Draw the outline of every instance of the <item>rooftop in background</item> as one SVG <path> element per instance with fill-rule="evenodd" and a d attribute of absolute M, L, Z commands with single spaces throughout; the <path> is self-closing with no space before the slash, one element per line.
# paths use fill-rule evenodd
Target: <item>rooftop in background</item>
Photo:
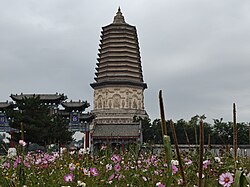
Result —
<path fill-rule="evenodd" d="M 11 94 L 10 97 L 15 101 L 21 101 L 21 100 L 26 98 L 39 97 L 42 102 L 47 103 L 54 103 L 58 104 L 67 99 L 67 96 L 63 94 L 57 94 L 59 93 L 53 94 L 26 94 L 20 93 L 22 94 L 17 95 L 19 94 Z"/>
<path fill-rule="evenodd" d="M 0 102 L 0 111 L 2 111 L 9 108 L 9 109 L 14 108 L 15 108 L 15 106 L 13 102 L 5 101 L 7 102 Z"/>
<path fill-rule="evenodd" d="M 78 101 L 72 101 L 68 102 L 66 101 L 61 103 L 61 104 L 65 109 L 67 111 L 71 111 L 75 110 L 76 112 L 76 110 L 81 111 L 83 111 L 91 105 L 86 101 L 82 101 L 80 100 Z"/>

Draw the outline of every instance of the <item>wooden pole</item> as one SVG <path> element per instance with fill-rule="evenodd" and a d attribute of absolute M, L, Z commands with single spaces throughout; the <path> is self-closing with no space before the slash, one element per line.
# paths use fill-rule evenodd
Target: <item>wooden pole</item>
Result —
<path fill-rule="evenodd" d="M 162 90 L 160 90 L 159 93 L 159 99 L 160 111 L 162 126 L 162 134 L 164 138 L 164 135 L 167 135 L 166 123 L 164 111 L 164 108 L 162 96 Z"/>
<path fill-rule="evenodd" d="M 166 187 L 171 187 L 172 181 L 173 180 L 172 175 L 172 167 L 171 163 L 172 157 L 172 151 L 170 138 L 167 134 L 166 123 L 164 111 L 164 108 L 162 96 L 162 92 L 160 89 L 159 96 L 160 111 L 161 119 L 162 130 L 163 142 L 164 148 L 166 156 L 167 165 L 168 165 L 167 179 L 166 183 Z"/>
<path fill-rule="evenodd" d="M 234 160 L 236 164 L 237 156 L 237 131 L 236 116 L 236 106 L 234 102 L 233 105 L 233 139 L 234 153 Z"/>
<path fill-rule="evenodd" d="M 89 125 L 87 122 L 85 125 L 85 149 L 88 149 L 89 147 L 89 135 L 90 137 L 89 129 Z"/>
<path fill-rule="evenodd" d="M 175 130 L 174 125 L 172 120 L 170 120 L 170 126 L 172 133 L 173 137 L 176 150 L 177 157 L 179 162 L 181 175 L 182 177 L 183 182 L 182 185 L 185 186 L 186 184 L 184 172 L 182 164 L 181 157 L 179 149 L 178 142 Z"/>

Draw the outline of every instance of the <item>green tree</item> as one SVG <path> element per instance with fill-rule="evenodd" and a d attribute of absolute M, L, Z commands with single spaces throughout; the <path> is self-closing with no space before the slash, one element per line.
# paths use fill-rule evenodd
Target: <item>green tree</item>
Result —
<path fill-rule="evenodd" d="M 67 144 L 67 143 L 72 141 L 73 140 L 72 137 L 73 133 L 69 131 L 68 130 L 69 120 L 63 118 L 62 116 L 58 115 L 53 115 L 52 118 L 50 127 L 50 131 L 48 134 L 48 140 L 49 144 L 54 143 Z"/>
<path fill-rule="evenodd" d="M 49 115 L 49 111 L 50 111 L 49 107 L 45 105 L 41 102 L 39 97 L 32 97 L 30 98 L 24 98 L 20 101 L 17 101 L 18 110 L 14 111 L 10 114 L 11 118 L 13 119 L 11 123 L 11 127 L 16 129 L 21 130 L 21 124 L 23 125 L 24 135 L 24 140 L 28 143 L 30 142 L 39 144 L 40 145 L 47 145 L 51 143 L 72 141 L 71 133 L 68 130 L 67 125 L 59 116 L 58 119 L 54 116 Z M 20 132 L 15 132 L 14 135 L 14 140 L 18 141 L 21 137 Z M 61 128 L 58 127 L 61 126 Z"/>
<path fill-rule="evenodd" d="M 161 122 L 159 119 L 155 119 L 152 123 L 150 119 L 151 118 L 146 118 L 142 119 L 141 117 L 135 117 L 134 120 L 135 122 L 139 122 L 140 121 L 142 125 L 143 142 L 145 143 L 154 144 L 161 144 L 162 142 Z"/>
<path fill-rule="evenodd" d="M 232 122 L 223 122 L 223 118 L 219 119 L 214 119 L 214 125 L 203 121 L 204 127 L 204 144 L 214 144 L 227 145 L 232 144 L 233 138 L 232 131 Z M 178 142 L 180 144 L 199 144 L 199 121 L 206 119 L 205 115 L 197 115 L 192 117 L 188 122 L 182 119 L 178 120 L 174 125 Z M 143 138 L 143 142 L 153 144 L 158 144 L 162 143 L 161 120 L 156 118 L 153 122 L 148 118 L 144 118 L 146 119 L 141 119 L 142 125 Z M 247 123 L 237 123 L 238 137 L 238 144 L 241 145 L 248 144 L 248 128 L 249 128 Z M 172 144 L 173 142 L 172 133 L 170 127 L 170 121 L 166 121 L 167 129 L 167 133 L 171 139 Z M 210 138 L 210 143 L 209 141 Z"/>
<path fill-rule="evenodd" d="M 211 143 L 214 144 L 218 144 L 225 145 L 232 144 L 233 138 L 232 131 L 233 133 L 233 126 L 231 122 L 223 122 L 223 118 L 219 118 L 221 119 L 214 119 L 214 124 L 212 128 L 212 134 Z"/>
<path fill-rule="evenodd" d="M 247 145 L 249 141 L 248 139 L 249 133 L 248 135 L 249 128 L 247 123 L 237 123 L 238 137 L 238 144 L 241 145 Z"/>
<path fill-rule="evenodd" d="M 188 124 L 185 120 L 181 119 L 179 120 L 174 124 L 177 138 L 179 144 L 190 144 L 188 135 L 186 129 L 188 128 Z"/>

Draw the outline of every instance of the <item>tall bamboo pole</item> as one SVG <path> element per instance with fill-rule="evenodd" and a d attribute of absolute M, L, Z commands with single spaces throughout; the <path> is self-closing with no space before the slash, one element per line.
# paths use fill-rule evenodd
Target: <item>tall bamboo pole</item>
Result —
<path fill-rule="evenodd" d="M 182 164 L 181 157 L 179 149 L 178 142 L 177 138 L 176 133 L 173 122 L 174 121 L 170 120 L 170 126 L 172 133 L 173 137 L 176 150 L 177 157 L 179 162 L 180 170 L 183 182 L 182 185 L 185 186 L 186 184 L 184 172 Z"/>
<path fill-rule="evenodd" d="M 168 177 L 166 181 L 166 187 L 171 187 L 172 181 L 172 168 L 171 164 L 172 156 L 172 151 L 170 138 L 167 134 L 166 123 L 164 111 L 164 108 L 162 96 L 162 92 L 160 89 L 159 94 L 159 101 L 160 109 L 161 121 L 162 129 L 163 143 L 166 156 L 167 166 L 168 164 L 168 170 L 167 175 Z"/>
<path fill-rule="evenodd" d="M 164 138 L 164 135 L 167 135 L 166 122 L 165 118 L 164 109 L 162 94 L 162 90 L 160 90 L 159 93 L 159 99 L 160 111 L 162 126 L 162 135 Z"/>
<path fill-rule="evenodd" d="M 237 131 L 236 116 L 236 106 L 234 102 L 233 104 L 233 139 L 234 153 L 235 169 L 236 169 L 237 153 Z"/>

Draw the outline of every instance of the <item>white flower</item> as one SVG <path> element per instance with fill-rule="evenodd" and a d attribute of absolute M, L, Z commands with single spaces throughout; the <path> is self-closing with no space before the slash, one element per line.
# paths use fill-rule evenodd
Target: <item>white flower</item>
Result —
<path fill-rule="evenodd" d="M 206 175 L 202 174 L 202 178 L 206 177 L 204 176 Z M 199 173 L 197 173 L 197 177 L 199 177 Z"/>
<path fill-rule="evenodd" d="M 80 148 L 78 154 L 81 155 L 85 154 L 86 153 L 86 149 L 82 148 Z"/>
<path fill-rule="evenodd" d="M 177 185 L 182 185 L 183 184 L 183 180 L 182 179 L 178 179 L 177 183 L 179 184 Z"/>
<path fill-rule="evenodd" d="M 162 183 L 160 182 L 159 182 L 155 184 L 157 185 L 155 186 L 158 186 Z"/>
<path fill-rule="evenodd" d="M 74 155 L 75 151 L 70 151 L 69 153 L 70 155 Z"/>
<path fill-rule="evenodd" d="M 144 176 L 142 176 L 143 180 L 146 181 L 147 181 L 147 178 Z"/>
<path fill-rule="evenodd" d="M 8 151 L 8 155 L 9 159 L 10 157 L 14 157 L 18 155 L 17 154 L 16 148 L 9 148 Z"/>
<path fill-rule="evenodd" d="M 54 158 L 59 158 L 59 156 L 60 156 L 58 152 L 55 152 L 53 153 L 54 155 L 53 154 Z"/>
<path fill-rule="evenodd" d="M 215 162 L 220 163 L 221 161 L 220 157 L 215 157 L 214 160 L 215 158 Z"/>
<path fill-rule="evenodd" d="M 171 160 L 171 164 L 175 165 L 175 166 L 179 165 L 179 161 L 177 160 Z"/>
<path fill-rule="evenodd" d="M 77 186 L 82 187 L 86 187 L 86 183 L 79 181 L 77 181 Z"/>

